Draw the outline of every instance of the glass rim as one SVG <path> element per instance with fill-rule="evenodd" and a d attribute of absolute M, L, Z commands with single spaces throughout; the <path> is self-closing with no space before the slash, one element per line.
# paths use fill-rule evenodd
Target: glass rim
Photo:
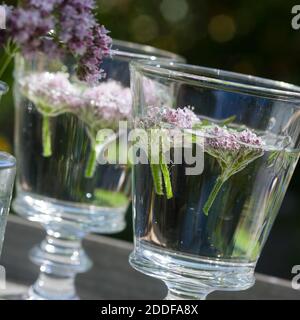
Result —
<path fill-rule="evenodd" d="M 5 82 L 1 81 L 0 82 L 0 97 L 3 93 L 4 95 L 8 90 L 8 86 Z"/>
<path fill-rule="evenodd" d="M 300 100 L 300 87 L 286 82 L 255 76 L 219 69 L 173 62 L 172 62 L 161 59 L 154 61 L 133 61 L 130 63 L 132 68 L 150 75 L 154 75 L 163 78 L 184 82 L 195 86 L 215 89 L 219 89 L 235 93 L 244 93 L 267 98 L 278 100 L 296 101 Z"/>
<path fill-rule="evenodd" d="M 116 56 L 122 58 L 132 60 L 130 59 L 143 60 L 149 60 L 149 56 L 152 61 L 168 59 L 166 60 L 172 60 L 184 63 L 186 60 L 185 58 L 175 53 L 165 50 L 153 47 L 148 45 L 142 44 L 121 40 L 113 40 L 111 55 L 112 57 Z M 114 46 L 118 46 L 128 48 L 128 51 L 122 50 L 114 49 Z M 130 49 L 138 51 L 136 52 L 129 52 Z"/>

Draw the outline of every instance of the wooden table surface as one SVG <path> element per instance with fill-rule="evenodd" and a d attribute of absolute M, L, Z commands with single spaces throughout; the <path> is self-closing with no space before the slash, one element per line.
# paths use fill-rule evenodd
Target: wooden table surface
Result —
<path fill-rule="evenodd" d="M 166 289 L 162 282 L 144 275 L 132 269 L 128 262 L 128 256 L 132 249 L 132 244 L 127 242 L 117 240 L 106 237 L 91 235 L 84 242 L 84 246 L 88 254 L 95 264 L 89 272 L 79 275 L 77 279 L 77 286 L 79 295 L 81 299 L 101 300 L 104 299 L 119 300 L 156 299 L 162 299 L 166 294 Z M 9 293 L 20 293 L 25 291 L 28 286 L 34 282 L 38 274 L 38 267 L 31 263 L 28 258 L 28 252 L 32 247 L 43 239 L 44 235 L 43 229 L 35 223 L 25 221 L 18 217 L 11 215 L 8 222 L 2 255 L 0 263 L 6 268 L 8 283 L 8 289 Z M 285 299 L 300 300 L 300 291 L 291 289 L 291 282 L 284 280 L 259 274 L 256 274 L 256 283 L 251 289 L 241 292 L 215 292 L 210 295 L 208 299 L 218 299 L 231 300 L 244 299 L 248 300 L 257 299 Z"/>

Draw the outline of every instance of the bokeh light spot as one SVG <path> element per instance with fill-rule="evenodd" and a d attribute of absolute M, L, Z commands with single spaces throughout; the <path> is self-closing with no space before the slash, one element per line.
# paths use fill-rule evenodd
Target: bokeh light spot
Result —
<path fill-rule="evenodd" d="M 145 43 L 154 39 L 158 36 L 159 32 L 159 28 L 157 22 L 151 16 L 147 15 L 140 15 L 133 20 L 131 24 L 131 32 L 136 40 L 140 42 Z"/>
<path fill-rule="evenodd" d="M 9 153 L 12 152 L 12 147 L 9 142 L 7 138 L 3 136 L 0 136 L 0 151 L 9 152 Z"/>
<path fill-rule="evenodd" d="M 222 14 L 220 15 L 213 16 L 209 23 L 208 30 L 208 31 L 210 35 L 213 40 L 220 43 L 230 41 L 234 36 L 236 32 L 236 24 L 233 18 L 232 17 L 227 15 Z"/>
<path fill-rule="evenodd" d="M 189 9 L 189 6 L 186 0 L 164 0 L 161 2 L 160 9 L 162 14 L 165 19 L 166 20 L 173 23 L 178 22 L 184 19 L 188 13 Z"/>
<path fill-rule="evenodd" d="M 98 0 L 99 4 L 98 2 L 99 9 L 101 10 L 101 13 L 109 13 L 116 8 L 122 9 L 123 8 L 127 6 L 129 1 L 127 0 Z"/>

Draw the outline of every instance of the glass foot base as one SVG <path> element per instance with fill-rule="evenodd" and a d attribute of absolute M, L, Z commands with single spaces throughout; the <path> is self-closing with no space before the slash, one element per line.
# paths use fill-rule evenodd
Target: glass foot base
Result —
<path fill-rule="evenodd" d="M 27 296 L 24 292 L 24 294 L 14 294 L 0 295 L 0 300 L 18 301 L 21 300 L 27 300 Z"/>
<path fill-rule="evenodd" d="M 34 285 L 31 287 L 30 287 L 28 292 L 27 295 L 24 296 L 25 300 L 80 300 L 78 296 L 74 293 L 76 292 L 69 294 L 65 294 L 65 295 L 61 292 L 60 291 L 56 292 L 53 293 L 53 296 L 49 295 L 46 295 L 49 293 L 47 292 L 45 296 L 41 295 L 41 292 L 37 292 Z"/>
<path fill-rule="evenodd" d="M 79 297 L 77 296 L 74 281 L 74 277 L 66 278 L 65 276 L 64 278 L 54 277 L 51 275 L 41 272 L 37 280 L 31 287 L 21 286 L 14 284 L 9 283 L 7 289 L 3 290 L 0 290 L 0 300 L 79 300 Z"/>
<path fill-rule="evenodd" d="M 42 297 L 38 294 L 35 291 L 33 287 L 30 287 L 28 292 L 27 293 L 19 294 L 14 294 L 0 295 L 0 300 L 18 301 L 23 300 L 58 300 L 57 297 L 51 299 L 51 297 L 45 298 L 47 297 Z M 59 300 L 80 300 L 78 296 L 74 295 L 75 296 L 64 296 L 66 297 L 61 296 Z"/>
<path fill-rule="evenodd" d="M 30 289 L 27 295 L 24 299 L 29 300 L 78 300 L 75 287 L 75 279 L 78 273 L 83 273 L 90 269 L 92 265 L 92 261 L 87 256 L 82 246 L 82 239 L 90 232 L 114 233 L 123 230 L 125 226 L 125 214 L 127 207 L 115 208 L 97 207 L 53 199 L 19 191 L 17 197 L 13 203 L 13 207 L 18 214 L 29 220 L 41 223 L 46 231 L 46 238 L 41 244 L 36 246 L 31 250 L 30 255 L 31 261 L 40 267 L 40 273 L 37 280 Z"/>

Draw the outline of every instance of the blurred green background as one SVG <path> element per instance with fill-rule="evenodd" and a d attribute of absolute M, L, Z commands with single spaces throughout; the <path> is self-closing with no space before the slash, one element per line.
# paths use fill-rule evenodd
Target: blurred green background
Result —
<path fill-rule="evenodd" d="M 300 31 L 293 30 L 291 24 L 292 15 L 291 10 L 298 1 L 280 0 L 263 0 L 259 1 L 239 0 L 235 1 L 221 0 L 97 0 L 99 20 L 109 29 L 113 38 L 147 44 L 179 53 L 187 58 L 189 63 L 239 72 L 300 84 Z M 292 266 L 300 263 L 300 187 L 300 166 L 298 166 L 278 217 L 258 265 L 258 271 L 265 273 L 290 279 Z M 13 131 L 14 127 L 12 92 L 2 98 L 0 113 L 0 150 L 13 151 Z M 130 214 L 128 217 L 128 228 L 116 237 L 128 240 L 132 239 Z M 4 79 L 11 87 L 13 65 L 4 75 Z M 6 1 L 7 4 L 12 4 L 16 1 Z"/>

